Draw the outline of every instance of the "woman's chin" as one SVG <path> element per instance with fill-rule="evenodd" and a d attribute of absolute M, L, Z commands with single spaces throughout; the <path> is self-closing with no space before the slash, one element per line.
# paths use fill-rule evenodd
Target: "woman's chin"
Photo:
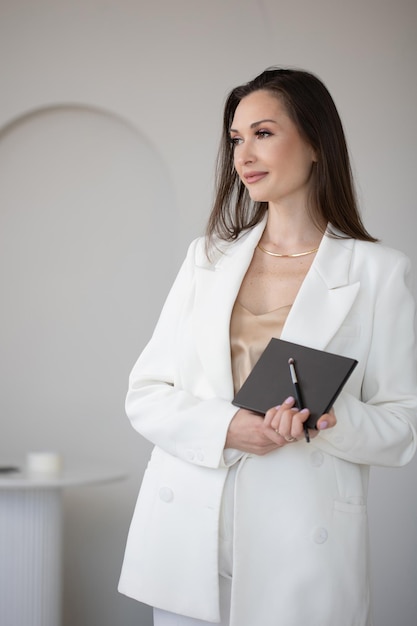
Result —
<path fill-rule="evenodd" d="M 249 188 L 248 191 L 250 197 L 252 201 L 257 202 L 268 202 L 268 199 L 265 198 L 265 195 L 254 189 Z"/>

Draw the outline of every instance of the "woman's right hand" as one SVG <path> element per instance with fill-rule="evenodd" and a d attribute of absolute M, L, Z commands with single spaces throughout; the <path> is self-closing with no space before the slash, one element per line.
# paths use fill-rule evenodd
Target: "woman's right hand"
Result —
<path fill-rule="evenodd" d="M 291 396 L 282 405 L 269 409 L 264 417 L 245 409 L 238 410 L 230 423 L 226 439 L 225 448 L 233 448 L 241 451 L 258 455 L 264 455 L 278 448 L 304 440 L 304 422 L 309 418 L 309 412 L 306 408 L 300 411 L 294 406 L 295 402 Z M 337 421 L 333 409 L 328 414 L 322 415 L 317 422 L 317 430 L 309 430 L 310 438 L 316 437 L 320 431 L 335 426 Z"/>
<path fill-rule="evenodd" d="M 274 440 L 271 440 L 271 436 L 266 434 L 264 418 L 254 412 L 244 409 L 239 409 L 234 416 L 230 423 L 226 439 L 225 448 L 233 448 L 248 453 L 259 455 L 264 455 L 286 444 L 286 440 L 278 434 L 274 432 Z"/>

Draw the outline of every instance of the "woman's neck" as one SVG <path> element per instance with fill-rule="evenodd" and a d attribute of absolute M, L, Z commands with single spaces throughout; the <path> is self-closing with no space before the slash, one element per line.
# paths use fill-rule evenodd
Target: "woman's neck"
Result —
<path fill-rule="evenodd" d="M 269 206 L 267 222 L 261 241 L 265 244 L 272 245 L 283 253 L 290 253 L 297 252 L 303 249 L 318 247 L 326 227 L 324 223 L 321 229 L 314 223 L 307 211 L 286 211 L 279 207 Z"/>

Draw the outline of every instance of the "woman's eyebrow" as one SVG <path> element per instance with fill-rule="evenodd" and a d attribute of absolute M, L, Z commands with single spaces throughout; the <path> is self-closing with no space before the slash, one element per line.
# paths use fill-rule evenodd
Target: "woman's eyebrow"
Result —
<path fill-rule="evenodd" d="M 267 118 L 262 120 L 254 122 L 250 125 L 251 130 L 252 129 L 255 128 L 266 122 L 277 124 L 277 122 L 276 121 L 272 119 Z M 230 128 L 230 131 L 228 132 L 238 132 L 238 130 L 236 129 Z"/>

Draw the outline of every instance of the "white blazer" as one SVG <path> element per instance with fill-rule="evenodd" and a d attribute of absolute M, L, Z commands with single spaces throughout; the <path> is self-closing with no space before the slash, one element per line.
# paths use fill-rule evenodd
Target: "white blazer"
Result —
<path fill-rule="evenodd" d="M 369 465 L 400 466 L 410 461 L 416 449 L 417 403 L 416 345 L 414 331 L 414 303 L 408 285 L 409 263 L 405 255 L 377 244 L 325 236 L 285 323 L 280 338 L 356 358 L 359 363 L 335 404 L 337 427 L 321 433 L 309 444 L 302 441 L 261 457 L 223 449 L 229 424 L 234 414 L 229 329 L 231 312 L 243 278 L 265 225 L 265 220 L 233 243 L 224 245 L 207 261 L 202 238 L 193 242 L 164 307 L 154 333 L 131 373 L 126 408 L 133 427 L 156 445 L 144 477 L 129 534 L 119 586 L 120 592 L 155 607 L 208 621 L 219 622 L 218 573 L 218 525 L 223 486 L 230 465 L 240 460 L 236 481 L 233 584 L 231 626 L 305 626 L 364 626 L 370 624 L 369 574 L 366 505 Z"/>

